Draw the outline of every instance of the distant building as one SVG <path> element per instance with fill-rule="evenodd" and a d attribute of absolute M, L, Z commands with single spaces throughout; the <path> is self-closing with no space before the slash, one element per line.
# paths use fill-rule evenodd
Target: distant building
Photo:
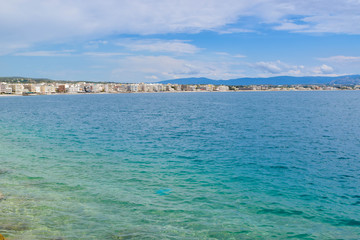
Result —
<path fill-rule="evenodd" d="M 5 83 L 0 83 L 0 94 L 3 93 L 5 93 L 6 87 L 7 89 L 7 84 Z"/>
<path fill-rule="evenodd" d="M 229 86 L 221 85 L 219 86 L 217 86 L 215 87 L 215 91 L 229 91 Z"/>
<path fill-rule="evenodd" d="M 139 88 L 139 84 L 129 84 L 127 88 L 128 91 L 131 92 L 138 92 Z"/>
<path fill-rule="evenodd" d="M 12 93 L 18 95 L 22 95 L 24 91 L 24 86 L 21 84 L 11 84 L 7 86 L 11 87 L 12 91 Z"/>
<path fill-rule="evenodd" d="M 57 92 L 60 93 L 65 93 L 66 92 L 66 88 L 65 85 L 59 85 L 58 88 Z"/>

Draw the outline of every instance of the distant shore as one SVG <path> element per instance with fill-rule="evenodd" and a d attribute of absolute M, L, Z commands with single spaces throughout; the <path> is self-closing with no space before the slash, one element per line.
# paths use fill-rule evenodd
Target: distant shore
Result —
<path fill-rule="evenodd" d="M 27 96 L 36 95 L 74 94 L 88 94 L 135 93 L 183 92 L 239 92 L 262 91 L 309 91 L 356 90 L 360 90 L 360 85 L 336 85 L 330 84 L 318 85 L 314 84 L 306 85 L 227 85 L 199 84 L 175 84 L 145 83 L 102 83 L 80 82 L 67 83 L 59 82 L 53 82 L 49 83 L 45 82 L 31 83 L 18 83 L 0 82 L 0 94 L 9 95 L 23 95 Z"/>
<path fill-rule="evenodd" d="M 64 93 L 42 94 L 0 94 L 0 97 L 19 97 L 40 96 L 48 96 L 69 95 L 87 95 L 118 94 L 139 94 L 160 93 L 224 93 L 245 92 L 311 92 L 315 91 L 319 92 L 340 91 L 359 91 L 360 89 L 346 89 L 320 90 L 316 90 L 312 89 L 306 90 L 293 90 L 289 89 L 283 90 L 275 90 L 269 89 L 271 90 L 247 90 L 225 91 L 173 91 L 151 92 L 132 92 L 106 93 L 100 92 L 102 93 Z"/>

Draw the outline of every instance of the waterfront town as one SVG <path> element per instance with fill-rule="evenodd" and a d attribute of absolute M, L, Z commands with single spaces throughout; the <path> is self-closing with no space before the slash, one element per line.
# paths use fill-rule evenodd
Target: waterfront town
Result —
<path fill-rule="evenodd" d="M 212 84 L 202 85 L 191 85 L 171 84 L 149 83 L 103 83 L 81 82 L 70 82 L 65 83 L 61 82 L 41 83 L 14 83 L 0 82 L 0 95 L 41 95 L 64 94 L 98 93 L 133 93 L 156 92 L 216 92 L 239 91 L 300 91 L 323 90 L 360 90 L 360 85 L 345 86 L 343 85 L 261 85 L 239 86 L 211 85 Z"/>

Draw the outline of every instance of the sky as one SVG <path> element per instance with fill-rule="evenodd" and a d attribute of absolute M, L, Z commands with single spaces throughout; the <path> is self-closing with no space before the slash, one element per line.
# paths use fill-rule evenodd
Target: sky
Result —
<path fill-rule="evenodd" d="M 203 77 L 224 80 L 245 77 L 297 76 L 334 76 L 360 73 L 360 0 L 187 0 L 0 0 L 0 76 L 17 76 L 79 81 L 107 81 L 132 83 L 139 82 L 154 82 L 176 78 Z"/>

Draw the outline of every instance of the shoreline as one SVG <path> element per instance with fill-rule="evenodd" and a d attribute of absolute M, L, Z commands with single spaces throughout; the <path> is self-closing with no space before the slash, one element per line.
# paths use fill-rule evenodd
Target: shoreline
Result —
<path fill-rule="evenodd" d="M 91 95 L 95 94 L 98 95 L 105 94 L 103 95 L 112 94 L 135 94 L 166 93 L 224 93 L 245 92 L 325 92 L 346 91 L 359 91 L 360 89 L 337 89 L 327 90 L 319 89 L 303 90 L 305 89 L 299 90 L 290 89 L 280 90 L 275 90 L 269 89 L 267 90 L 249 90 L 217 91 L 171 91 L 149 92 L 105 92 L 75 93 L 65 93 L 43 94 L 21 94 L 23 95 L 17 94 L 0 94 L 0 97 L 20 97 L 41 96 L 47 96 L 68 95 Z"/>

